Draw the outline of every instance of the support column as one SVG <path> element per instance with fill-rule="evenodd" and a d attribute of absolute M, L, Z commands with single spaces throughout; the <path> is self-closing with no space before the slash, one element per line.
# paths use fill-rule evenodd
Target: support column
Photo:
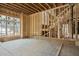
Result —
<path fill-rule="evenodd" d="M 58 39 L 60 39 L 60 21 L 59 20 L 61 19 L 58 19 Z"/>
<path fill-rule="evenodd" d="M 77 4 L 76 6 L 75 10 L 76 8 L 75 13 L 75 18 L 76 16 L 75 23 L 75 39 L 78 39 L 78 27 L 77 16 Z"/>
<path fill-rule="evenodd" d="M 78 35 L 77 32 L 78 34 L 77 26 L 78 28 L 77 20 L 75 20 L 75 39 L 78 39 Z"/>
<path fill-rule="evenodd" d="M 71 20 L 69 20 L 69 37 L 72 38 L 72 27 Z"/>
<path fill-rule="evenodd" d="M 71 31 L 72 35 L 71 33 L 72 37 L 71 37 L 73 40 L 73 8 L 74 4 L 71 4 L 70 8 L 71 12 L 71 29 L 72 27 Z"/>
<path fill-rule="evenodd" d="M 21 38 L 23 38 L 23 13 L 21 13 L 20 18 L 21 23 L 20 27 L 21 31 L 20 29 L 21 33 L 20 31 Z"/>
<path fill-rule="evenodd" d="M 61 35 L 60 37 L 61 32 L 61 28 L 60 19 L 61 15 L 58 19 L 58 39 L 60 39 Z M 58 9 L 58 10 L 60 14 L 60 9 Z"/>
<path fill-rule="evenodd" d="M 51 15 L 49 15 L 49 30 L 48 28 L 49 34 L 49 39 L 51 36 Z"/>
<path fill-rule="evenodd" d="M 75 5 L 71 4 L 70 5 L 70 13 L 69 24 L 69 31 L 70 33 L 69 34 L 70 38 L 74 39 L 73 38 L 73 6 Z"/>

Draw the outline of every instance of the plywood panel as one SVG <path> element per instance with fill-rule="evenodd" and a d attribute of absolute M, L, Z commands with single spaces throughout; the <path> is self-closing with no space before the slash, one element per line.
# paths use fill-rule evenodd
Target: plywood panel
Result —
<path fill-rule="evenodd" d="M 51 13 L 51 10 L 47 10 L 47 11 L 39 12 L 39 13 L 35 13 L 35 14 L 30 15 L 30 36 L 34 36 L 35 35 L 35 36 L 38 36 L 41 35 L 41 32 L 42 32 L 42 25 L 47 25 L 48 26 L 49 25 L 49 20 L 51 19 L 49 18 L 49 14 L 48 14 L 49 12 Z M 54 15 L 54 11 L 52 11 L 52 15 Z M 48 12 L 48 13 L 47 12 Z M 53 20 L 53 19 L 52 20 Z M 44 26 L 45 27 L 45 26 Z M 44 28 L 45 29 L 45 28 Z"/>
<path fill-rule="evenodd" d="M 29 37 L 29 36 L 30 32 L 29 34 L 30 30 L 29 32 L 30 28 L 30 23 L 29 16 L 25 15 L 26 14 L 21 14 L 21 19 L 20 17 L 21 21 L 21 35 L 22 39 L 24 37 Z"/>
<path fill-rule="evenodd" d="M 30 18 L 30 34 L 31 36 L 36 35 L 40 35 L 41 23 L 41 16 L 40 15 L 42 14 L 36 13 L 38 14 L 31 15 Z"/>

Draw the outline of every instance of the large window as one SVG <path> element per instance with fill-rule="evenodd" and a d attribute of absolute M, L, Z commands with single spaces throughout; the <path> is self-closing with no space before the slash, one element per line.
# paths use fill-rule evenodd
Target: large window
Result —
<path fill-rule="evenodd" d="M 7 16 L 5 16 L 1 15 L 0 18 L 0 36 L 9 35 L 20 35 L 20 19 L 18 18 Z"/>
<path fill-rule="evenodd" d="M 6 35 L 6 17 L 4 16 L 0 16 L 0 37 L 2 35 Z"/>

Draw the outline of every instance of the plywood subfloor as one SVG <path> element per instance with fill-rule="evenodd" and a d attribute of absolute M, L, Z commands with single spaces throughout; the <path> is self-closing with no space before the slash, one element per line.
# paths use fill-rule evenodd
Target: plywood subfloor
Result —
<path fill-rule="evenodd" d="M 73 56 L 71 55 L 75 56 L 79 56 L 79 48 L 78 47 L 74 45 L 74 41 L 67 41 L 63 40 L 65 41 L 56 39 L 45 38 L 41 37 L 43 38 L 40 37 L 40 38 L 25 39 L 22 39 L 10 41 L 2 43 L 1 46 L 6 49 L 11 53 L 16 56 L 55 56 L 59 55 L 62 56 L 60 55 L 69 56 Z"/>
<path fill-rule="evenodd" d="M 58 43 L 62 43 L 63 44 L 61 49 L 58 51 L 60 51 L 58 55 L 61 56 L 79 56 L 79 47 L 77 46 L 75 46 L 75 41 L 63 40 L 59 39 L 61 40 L 55 39 L 51 39 L 43 37 L 35 37 L 39 39 L 47 40 L 51 42 L 50 45 L 52 43 L 54 45 Z M 51 47 L 53 48 L 53 46 Z M 53 51 L 54 51 L 55 50 L 53 50 Z"/>
<path fill-rule="evenodd" d="M 79 47 L 75 46 L 71 46 L 70 44 L 70 46 L 68 45 L 66 46 L 65 44 L 64 47 L 63 45 L 60 53 L 59 56 L 79 56 Z"/>
<path fill-rule="evenodd" d="M 14 55 L 17 56 L 57 56 L 58 55 L 58 51 L 61 45 L 61 43 L 59 42 L 54 41 L 54 43 L 50 42 L 52 41 L 44 40 L 30 39 L 22 39 L 18 40 L 15 40 L 2 43 L 2 45 L 1 46 L 6 49 Z"/>

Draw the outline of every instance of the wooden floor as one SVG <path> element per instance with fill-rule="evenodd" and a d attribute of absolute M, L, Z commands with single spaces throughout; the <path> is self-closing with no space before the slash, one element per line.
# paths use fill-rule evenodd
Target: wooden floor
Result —
<path fill-rule="evenodd" d="M 75 46 L 71 46 L 67 45 L 68 46 L 64 45 L 62 48 L 60 53 L 59 56 L 79 56 L 79 47 Z"/>
<path fill-rule="evenodd" d="M 60 42 L 56 42 L 54 39 L 53 43 L 49 40 L 38 40 L 33 38 L 31 39 L 27 39 L 15 40 L 2 43 L 2 45 L 1 46 L 9 51 L 12 55 L 19 56 L 56 56 L 60 53 L 57 52 L 60 50 L 61 44 Z"/>
<path fill-rule="evenodd" d="M 8 51 L 9 55 L 14 56 L 79 56 L 79 47 L 75 46 L 75 42 L 73 41 L 63 40 L 55 39 L 51 39 L 44 37 L 35 37 L 33 38 L 34 37 L 30 38 L 26 39 L 27 38 L 23 39 L 15 40 L 1 43 L 1 47 Z M 0 55 L 5 55 L 1 53 L 0 53 Z M 3 50 L 2 48 L 1 52 Z M 7 53 L 6 55 L 8 55 Z"/>
<path fill-rule="evenodd" d="M 43 37 L 36 37 L 34 38 L 42 39 L 46 40 L 46 39 L 51 42 L 53 43 L 51 44 L 55 44 L 54 45 L 58 43 L 58 44 L 60 43 L 63 44 L 58 46 L 62 47 L 58 50 L 58 54 L 56 55 L 63 56 L 79 56 L 79 47 L 77 46 L 75 46 L 75 41 L 63 40 L 59 39 L 61 40 L 55 39 L 50 39 Z M 52 48 L 54 48 L 53 45 Z M 53 49 L 53 51 L 54 51 L 54 50 Z"/>

